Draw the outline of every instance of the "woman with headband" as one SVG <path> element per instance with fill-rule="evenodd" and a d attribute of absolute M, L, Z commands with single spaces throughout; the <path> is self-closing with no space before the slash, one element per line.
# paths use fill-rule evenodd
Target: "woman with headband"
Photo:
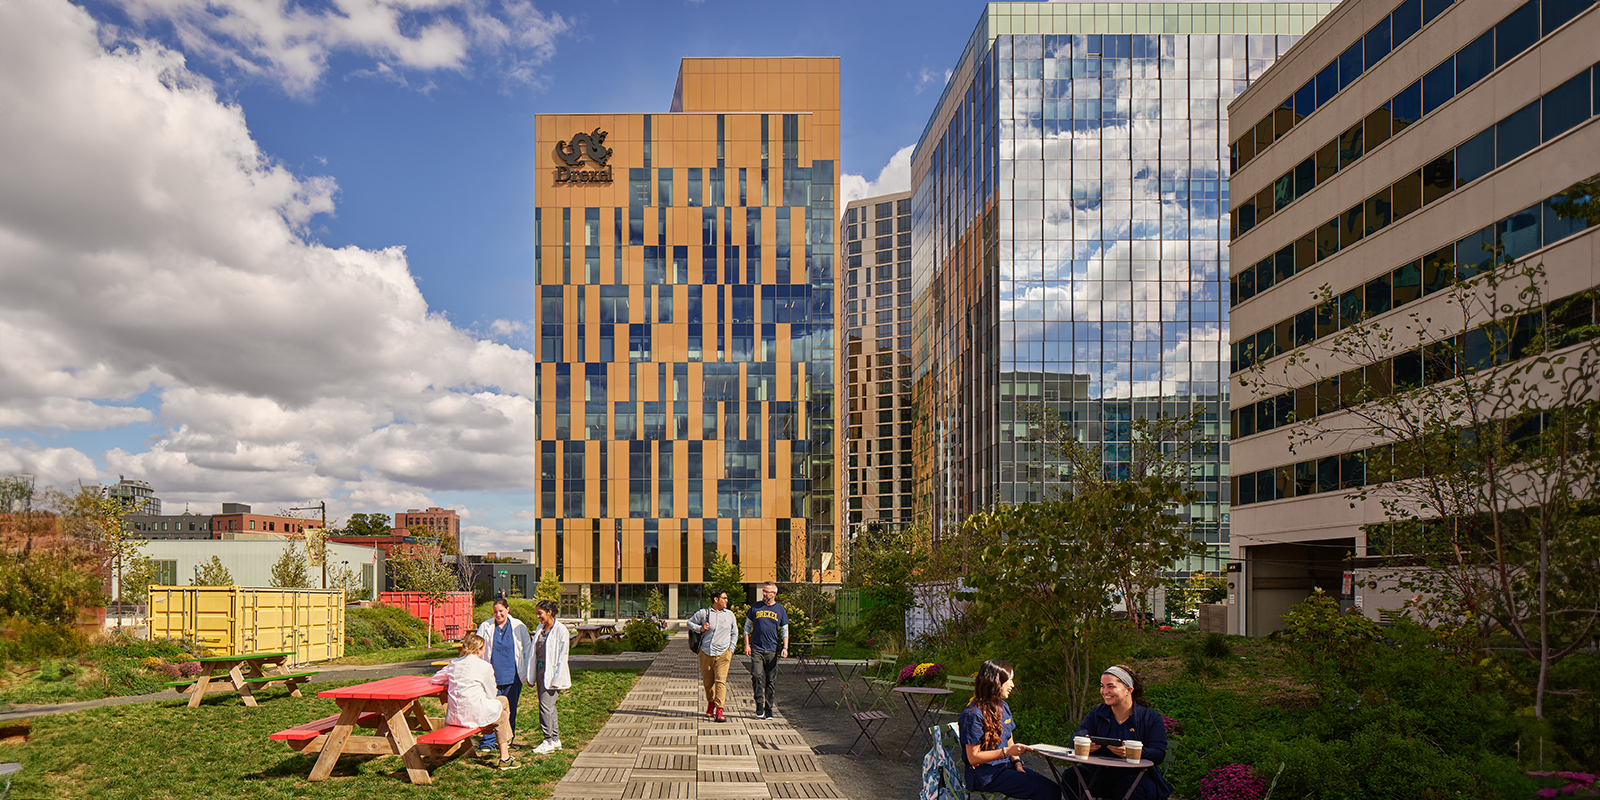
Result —
<path fill-rule="evenodd" d="M 1100 693 L 1104 702 L 1089 711 L 1081 722 L 1075 735 L 1142 742 L 1143 748 L 1141 758 L 1159 765 L 1164 759 L 1167 748 L 1165 723 L 1161 714 L 1149 708 L 1145 701 L 1143 683 L 1132 669 L 1124 665 L 1116 665 L 1105 670 L 1100 677 Z M 1137 776 L 1138 785 L 1129 800 L 1162 800 L 1171 794 L 1172 788 L 1157 765 L 1141 775 L 1135 770 L 1079 765 L 1073 770 L 1090 770 L 1085 781 L 1095 797 L 1124 797 Z M 1126 757 L 1125 747 L 1093 745 L 1090 755 L 1122 759 Z M 1062 784 L 1070 794 L 1077 795 L 1079 783 L 1075 780 L 1064 777 Z"/>

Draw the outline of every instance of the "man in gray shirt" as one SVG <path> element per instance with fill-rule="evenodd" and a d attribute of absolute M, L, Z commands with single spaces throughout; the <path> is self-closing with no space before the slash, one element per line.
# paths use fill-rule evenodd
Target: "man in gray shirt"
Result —
<path fill-rule="evenodd" d="M 737 628 L 737 617 L 728 608 L 728 598 L 725 590 L 707 589 L 712 605 L 696 612 L 687 623 L 690 630 L 702 634 L 699 649 L 699 663 L 708 704 L 705 716 L 713 717 L 719 722 L 725 721 L 724 714 L 727 676 L 732 657 Z"/>

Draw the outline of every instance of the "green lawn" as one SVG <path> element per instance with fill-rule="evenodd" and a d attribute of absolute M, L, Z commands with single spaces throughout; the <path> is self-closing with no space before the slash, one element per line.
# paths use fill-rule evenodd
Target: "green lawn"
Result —
<path fill-rule="evenodd" d="M 338 712 L 335 703 L 308 693 L 297 700 L 278 688 L 259 693 L 263 703 L 255 708 L 243 707 L 236 695 L 221 694 L 190 710 L 180 698 L 33 719 L 26 745 L 0 744 L 0 762 L 22 762 L 11 796 L 15 798 L 262 798 L 514 798 L 547 797 L 575 758 L 633 686 L 638 670 L 579 670 L 573 672 L 574 686 L 558 703 L 565 751 L 540 758 L 524 747 L 513 751 L 526 766 L 505 774 L 465 756 L 435 767 L 432 787 L 407 784 L 400 760 L 394 756 L 343 756 L 331 780 L 315 784 L 306 781 L 315 756 L 301 756 L 267 737 L 271 733 Z M 518 734 L 536 744 L 538 738 L 537 702 L 526 694 L 519 708 Z M 316 684 L 318 690 L 360 682 Z M 443 716 L 436 706 L 429 715 Z"/>
<path fill-rule="evenodd" d="M 442 649 L 437 647 L 432 648 L 424 647 L 398 648 L 379 650 L 358 655 L 351 655 L 325 662 L 326 665 L 374 665 L 426 660 L 449 660 L 457 657 L 460 653 L 456 647 L 449 646 Z"/>

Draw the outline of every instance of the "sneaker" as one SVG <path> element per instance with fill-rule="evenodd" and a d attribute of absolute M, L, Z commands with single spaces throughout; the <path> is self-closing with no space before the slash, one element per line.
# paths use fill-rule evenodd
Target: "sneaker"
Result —
<path fill-rule="evenodd" d="M 480 756 L 487 756 L 495 754 L 497 752 L 497 748 L 487 745 L 480 744 L 476 749 L 476 753 Z"/>
<path fill-rule="evenodd" d="M 763 719 L 770 720 L 774 718 L 774 715 L 771 709 L 767 709 L 762 717 Z"/>
<path fill-rule="evenodd" d="M 756 719 L 763 719 L 766 715 L 766 710 L 760 707 L 757 707 L 754 715 Z"/>
<path fill-rule="evenodd" d="M 715 718 L 716 722 L 720 723 L 725 722 L 725 719 L 723 711 L 720 707 L 716 709 Z"/>
<path fill-rule="evenodd" d="M 551 752 L 559 751 L 563 749 L 562 741 L 558 738 L 551 741 Z"/>
<path fill-rule="evenodd" d="M 546 739 L 531 752 L 537 755 L 544 755 L 560 748 L 556 740 Z"/>
<path fill-rule="evenodd" d="M 508 771 L 518 769 L 522 766 L 514 756 L 498 760 L 498 769 L 501 771 Z"/>

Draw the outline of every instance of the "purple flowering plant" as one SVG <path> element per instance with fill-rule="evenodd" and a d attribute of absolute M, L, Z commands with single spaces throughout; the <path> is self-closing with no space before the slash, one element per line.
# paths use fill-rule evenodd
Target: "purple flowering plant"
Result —
<path fill-rule="evenodd" d="M 1597 793 L 1596 778 L 1595 774 L 1566 771 L 1529 771 L 1527 775 L 1537 778 L 1557 778 L 1565 782 L 1563 786 L 1542 788 L 1535 791 L 1535 796 L 1541 798 L 1554 798 L 1560 796 L 1593 796 Z"/>
<path fill-rule="evenodd" d="M 1260 800 L 1266 787 L 1266 781 L 1256 775 L 1252 766 L 1240 764 L 1230 764 L 1210 771 L 1199 783 L 1199 800 Z"/>
<path fill-rule="evenodd" d="M 1182 734 L 1184 727 L 1181 722 L 1169 716 L 1162 715 L 1164 725 L 1168 737 Z"/>

